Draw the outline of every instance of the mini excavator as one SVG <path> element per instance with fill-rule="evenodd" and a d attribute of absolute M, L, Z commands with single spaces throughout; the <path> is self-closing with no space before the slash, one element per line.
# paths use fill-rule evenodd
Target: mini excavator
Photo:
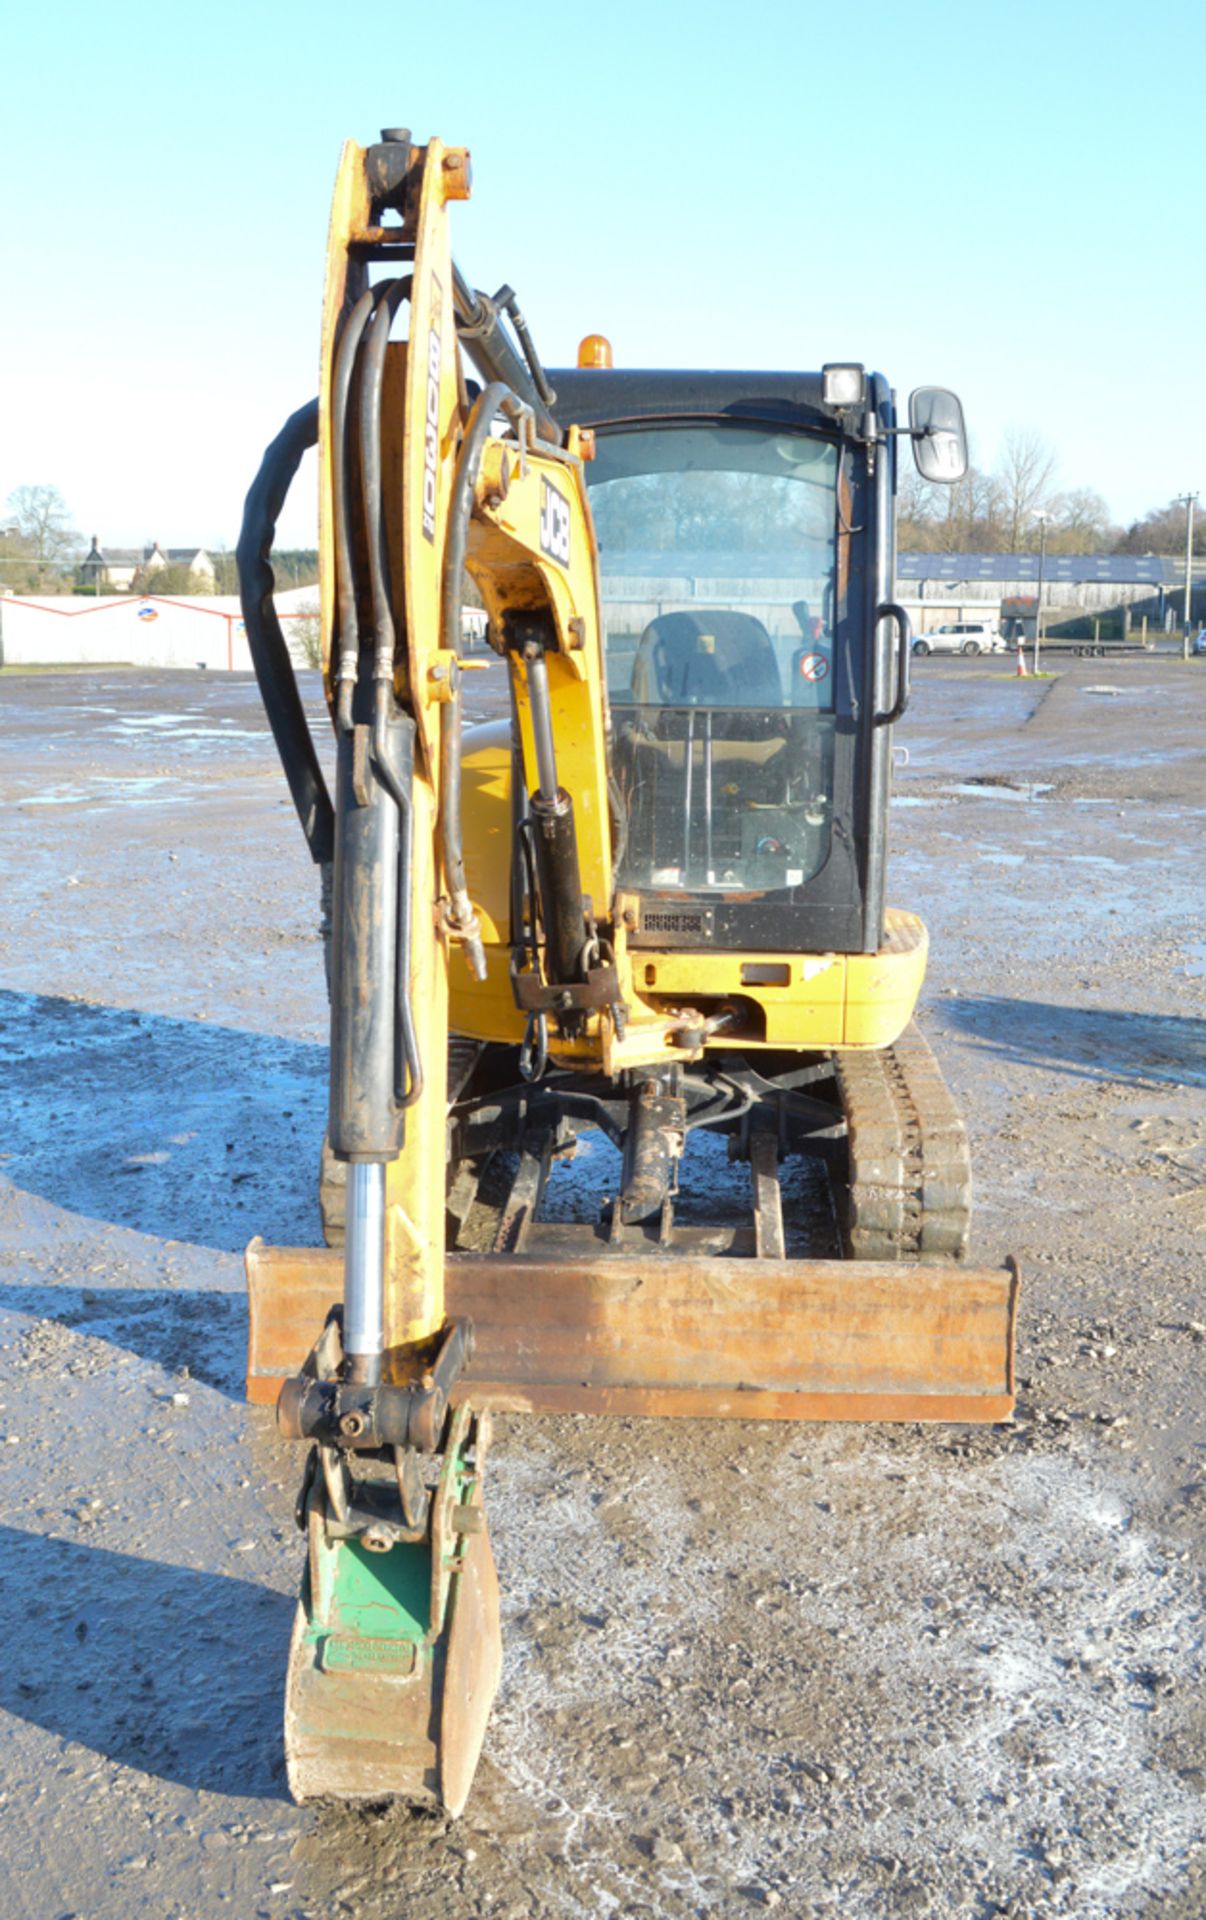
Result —
<path fill-rule="evenodd" d="M 452 262 L 448 210 L 470 194 L 469 152 L 391 129 L 375 145 L 344 147 L 329 230 L 319 397 L 285 424 L 249 493 L 238 555 L 248 641 L 286 776 L 322 884 L 331 1009 L 329 1125 L 320 1183 L 326 1247 L 249 1247 L 249 1391 L 308 1452 L 297 1512 L 307 1548 L 286 1684 L 285 1755 L 296 1798 L 398 1799 L 459 1814 L 470 1790 L 500 1669 L 499 1594 L 482 1497 L 492 1418 L 500 1410 L 750 1419 L 1001 1421 L 1011 1413 L 1017 1269 L 979 1270 L 967 1263 L 970 1182 L 964 1126 L 912 1017 L 926 962 L 925 927 L 884 900 L 892 730 L 908 703 L 909 620 L 893 599 L 896 450 L 903 437 L 927 480 L 957 480 L 967 461 L 960 403 L 943 389 L 917 390 L 901 425 L 886 380 L 851 362 L 810 374 L 618 371 L 602 336 L 586 337 L 575 370 L 545 372 L 512 289 L 477 292 Z M 273 604 L 272 533 L 302 453 L 318 444 L 323 657 L 335 779 L 328 788 Z M 508 693 L 504 718 L 464 729 L 463 607 L 480 599 Z M 591 1128 L 610 1177 L 595 1220 L 559 1222 L 545 1205 L 559 1168 Z M 719 1143 L 748 1174 L 748 1217 L 705 1221 L 687 1168 Z M 786 1162 L 822 1168 L 833 1238 L 819 1258 L 783 1192 Z"/>

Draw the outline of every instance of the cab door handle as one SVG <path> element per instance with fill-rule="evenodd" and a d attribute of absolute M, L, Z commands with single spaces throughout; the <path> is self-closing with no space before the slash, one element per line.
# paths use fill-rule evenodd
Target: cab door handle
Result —
<path fill-rule="evenodd" d="M 895 624 L 898 636 L 897 655 L 897 689 L 895 702 L 889 711 L 874 714 L 873 725 L 877 727 L 894 724 L 902 717 L 908 706 L 910 687 L 909 672 L 912 638 L 911 622 L 905 609 L 898 603 L 888 602 L 879 604 L 876 614 L 876 627 L 882 619 L 891 619 Z"/>

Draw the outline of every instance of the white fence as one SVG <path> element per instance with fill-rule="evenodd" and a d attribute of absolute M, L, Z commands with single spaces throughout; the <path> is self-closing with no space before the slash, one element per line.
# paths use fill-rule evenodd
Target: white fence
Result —
<path fill-rule="evenodd" d="M 0 593 L 0 665 L 11 666 L 127 664 L 156 668 L 251 671 L 252 665 L 238 600 L 234 595 L 174 599 L 156 596 L 22 597 Z M 293 634 L 298 621 L 317 608 L 317 587 L 291 589 L 276 596 L 276 604 L 287 639 Z M 290 649 L 301 658 L 297 639 Z"/>
<path fill-rule="evenodd" d="M 0 592 L 0 666 L 25 667 L 120 665 L 218 671 L 253 671 L 239 602 L 236 596 L 177 598 L 146 595 L 22 597 Z M 277 593 L 274 604 L 296 665 L 306 665 L 302 630 L 315 635 L 319 588 L 311 585 Z M 462 608 L 462 639 L 467 652 L 484 642 L 487 618 L 483 610 Z"/>

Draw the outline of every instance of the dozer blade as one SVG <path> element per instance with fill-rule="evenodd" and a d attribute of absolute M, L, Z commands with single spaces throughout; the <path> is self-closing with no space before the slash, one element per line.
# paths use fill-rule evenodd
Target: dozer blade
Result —
<path fill-rule="evenodd" d="M 476 1352 L 456 1391 L 478 1406 L 533 1412 L 558 1411 L 767 1419 L 993 1422 L 1008 1419 L 1014 1406 L 1013 1351 L 1018 1289 L 1018 1268 L 970 1269 L 958 1265 L 753 1259 L 657 1253 L 610 1258 L 559 1227 L 563 1248 L 521 1256 L 449 1256 L 445 1269 L 449 1315 L 473 1318 Z M 322 1250 L 271 1249 L 256 1240 L 247 1253 L 250 1306 L 249 1399 L 271 1402 L 285 1373 L 295 1370 L 342 1283 L 338 1256 Z"/>
<path fill-rule="evenodd" d="M 285 1700 L 285 1747 L 290 1790 L 299 1803 L 320 1799 L 381 1801 L 393 1798 L 459 1815 L 470 1791 L 501 1666 L 499 1591 L 481 1500 L 481 1472 L 489 1415 L 477 1417 L 475 1470 L 467 1479 L 463 1457 L 475 1423 L 469 1406 L 460 1407 L 454 1417 L 427 1541 L 397 1543 L 384 1552 L 372 1552 L 360 1538 L 332 1538 L 327 1526 L 327 1503 L 319 1475 L 307 1505 L 308 1563 L 291 1642 Z"/>

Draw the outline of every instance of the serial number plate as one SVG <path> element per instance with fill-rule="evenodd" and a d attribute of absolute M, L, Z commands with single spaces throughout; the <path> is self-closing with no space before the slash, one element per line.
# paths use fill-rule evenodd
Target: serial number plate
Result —
<path fill-rule="evenodd" d="M 418 1670 L 419 1648 L 414 1642 L 390 1638 L 358 1638 L 327 1635 L 321 1643 L 320 1664 L 324 1671 L 368 1670 L 408 1676 Z"/>
<path fill-rule="evenodd" d="M 639 929 L 642 935 L 663 937 L 676 941 L 694 939 L 710 941 L 713 935 L 713 916 L 711 910 L 680 907 L 641 907 Z"/>

